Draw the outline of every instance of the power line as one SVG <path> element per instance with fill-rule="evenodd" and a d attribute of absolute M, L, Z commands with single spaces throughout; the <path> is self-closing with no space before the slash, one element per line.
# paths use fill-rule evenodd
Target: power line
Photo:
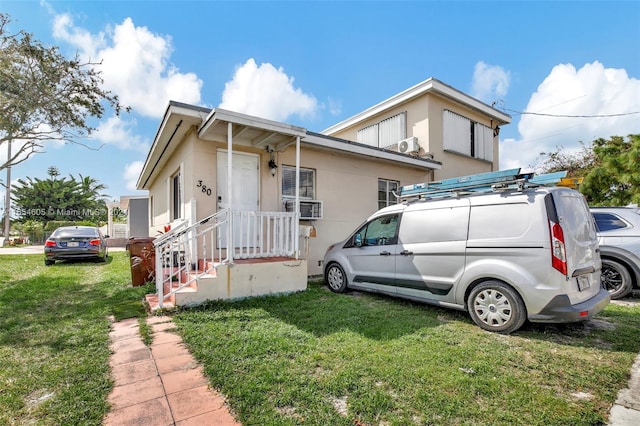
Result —
<path fill-rule="evenodd" d="M 509 111 L 515 113 L 515 115 L 531 115 L 551 117 L 566 118 L 602 118 L 613 117 L 626 116 L 631 115 L 640 114 L 640 111 L 631 112 L 623 113 L 610 114 L 590 115 L 578 115 L 556 114 L 550 114 L 531 112 L 523 112 L 507 109 L 505 107 L 505 111 Z"/>

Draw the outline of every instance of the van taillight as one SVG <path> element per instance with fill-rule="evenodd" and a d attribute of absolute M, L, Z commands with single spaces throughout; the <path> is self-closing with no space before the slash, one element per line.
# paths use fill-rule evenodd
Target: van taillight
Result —
<path fill-rule="evenodd" d="M 563 230 L 559 223 L 557 223 L 550 221 L 551 235 L 552 264 L 553 268 L 567 276 L 567 269 L 565 245 Z"/>

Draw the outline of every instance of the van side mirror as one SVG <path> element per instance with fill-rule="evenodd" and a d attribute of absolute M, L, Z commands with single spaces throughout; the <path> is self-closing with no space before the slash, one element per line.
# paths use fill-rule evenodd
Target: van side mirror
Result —
<path fill-rule="evenodd" d="M 355 246 L 360 247 L 362 246 L 362 237 L 360 233 L 357 233 L 354 238 L 354 242 Z"/>

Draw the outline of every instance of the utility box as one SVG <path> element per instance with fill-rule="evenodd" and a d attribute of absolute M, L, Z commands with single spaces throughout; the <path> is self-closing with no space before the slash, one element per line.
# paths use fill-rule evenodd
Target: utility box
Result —
<path fill-rule="evenodd" d="M 155 249 L 153 243 L 154 238 L 142 237 L 133 237 L 128 240 L 126 247 L 130 257 L 132 281 L 132 286 L 142 286 L 151 281 L 155 281 Z"/>

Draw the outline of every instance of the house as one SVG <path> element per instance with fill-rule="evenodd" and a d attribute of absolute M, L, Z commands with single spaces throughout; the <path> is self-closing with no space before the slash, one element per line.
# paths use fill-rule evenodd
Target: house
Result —
<path fill-rule="evenodd" d="M 159 301 L 182 305 L 198 303 L 208 299 L 240 298 L 255 295 L 304 290 L 308 276 L 321 276 L 323 255 L 329 244 L 342 239 L 370 214 L 382 207 L 397 202 L 394 193 L 402 185 L 461 175 L 498 170 L 498 128 L 510 122 L 509 116 L 435 79 L 429 79 L 320 133 L 313 132 L 303 128 L 217 108 L 209 109 L 170 101 L 138 180 L 138 189 L 149 191 L 149 235 L 163 234 L 156 240 L 156 276 Z"/>
<path fill-rule="evenodd" d="M 100 228 L 104 235 L 108 235 L 107 242 L 110 247 L 125 247 L 130 237 L 148 237 L 149 229 L 148 196 L 121 196 L 119 200 L 106 203 L 108 216 L 107 224 Z M 127 218 L 126 223 L 114 223 L 114 208 L 126 212 Z"/>

